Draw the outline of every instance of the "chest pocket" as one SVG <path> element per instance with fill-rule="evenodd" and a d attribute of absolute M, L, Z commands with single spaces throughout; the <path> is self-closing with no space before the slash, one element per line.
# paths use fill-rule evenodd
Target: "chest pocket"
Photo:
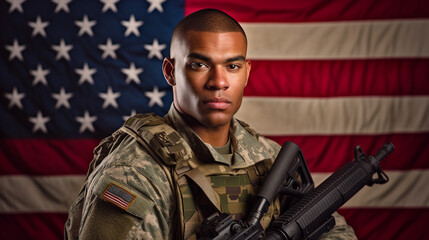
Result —
<path fill-rule="evenodd" d="M 250 196 L 254 194 L 254 191 L 249 178 L 247 174 L 240 174 L 242 175 L 230 176 L 226 175 L 210 176 L 208 177 L 214 190 L 219 196 L 220 200 L 220 204 L 222 212 L 226 213 L 230 213 L 234 219 L 240 220 L 244 218 L 247 208 L 247 203 Z"/>
<path fill-rule="evenodd" d="M 195 233 L 199 228 L 204 219 L 216 212 L 221 212 L 230 213 L 234 219 L 241 219 L 245 217 L 246 209 L 248 207 L 246 204 L 253 193 L 253 188 L 247 174 L 233 175 L 220 175 L 204 176 L 208 183 L 212 194 L 218 203 L 216 207 L 203 191 L 201 186 L 189 178 L 184 176 L 180 178 L 178 182 L 182 196 L 184 221 L 185 222 L 184 233 L 185 239 L 196 239 Z"/>

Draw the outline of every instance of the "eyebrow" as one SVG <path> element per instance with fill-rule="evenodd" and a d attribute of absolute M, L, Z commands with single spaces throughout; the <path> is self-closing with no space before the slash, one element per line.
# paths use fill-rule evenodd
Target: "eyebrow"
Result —
<path fill-rule="evenodd" d="M 212 59 L 211 58 L 198 53 L 191 53 L 186 57 L 190 58 L 194 58 L 202 60 L 207 62 L 211 62 Z M 232 57 L 225 60 L 225 63 L 237 61 L 245 61 L 245 57 L 241 55 L 237 55 L 239 56 Z"/>
<path fill-rule="evenodd" d="M 209 62 L 211 61 L 211 58 L 208 57 L 200 54 L 198 53 L 191 53 L 186 57 L 189 58 L 194 58 Z"/>

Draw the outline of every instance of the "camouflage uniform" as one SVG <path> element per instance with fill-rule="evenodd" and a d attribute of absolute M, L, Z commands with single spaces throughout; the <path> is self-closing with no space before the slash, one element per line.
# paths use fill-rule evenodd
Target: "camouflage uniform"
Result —
<path fill-rule="evenodd" d="M 95 159 L 101 159 L 91 163 L 86 182 L 76 202 L 71 208 L 65 228 L 65 239 L 177 239 L 178 230 L 183 238 L 196 238 L 195 232 L 199 227 L 203 219 L 214 210 L 232 213 L 235 218 L 242 218 L 246 208 L 247 197 L 255 192 L 260 181 L 258 177 L 251 177 L 253 171 L 258 172 L 262 169 L 267 170 L 280 149 L 278 144 L 256 134 L 243 123 L 233 118 L 230 133 L 231 146 L 233 150 L 232 155 L 220 154 L 215 148 L 205 143 L 187 126 L 173 105 L 164 120 L 181 135 L 176 139 L 173 134 L 168 134 L 172 140 L 185 141 L 184 145 L 192 148 L 191 155 L 182 149 L 177 155 L 177 159 L 184 159 L 172 163 L 162 162 L 154 158 L 137 138 L 118 130 L 95 149 Z M 337 226 L 330 232 L 323 235 L 321 239 L 356 239 L 352 228 L 346 224 L 342 216 L 336 215 Z M 262 220 L 262 224 L 265 228 L 272 218 L 279 215 L 277 199 Z M 201 182 L 207 182 L 213 191 L 196 190 Z M 178 226 L 178 216 L 184 221 L 185 226 Z M 179 203 L 183 208 L 178 208 L 177 195 L 181 195 Z M 169 183 L 173 181 L 177 182 L 177 189 Z M 169 141 L 163 134 L 157 137 Z M 175 145 L 171 145 L 171 152 L 175 151 Z M 159 154 L 161 147 L 153 150 Z M 172 168 L 165 168 L 169 163 Z M 151 143 L 159 144 L 151 139 Z"/>

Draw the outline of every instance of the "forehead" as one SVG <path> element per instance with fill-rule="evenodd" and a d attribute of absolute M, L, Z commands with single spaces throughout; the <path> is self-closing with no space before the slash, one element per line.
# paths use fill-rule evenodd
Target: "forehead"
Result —
<path fill-rule="evenodd" d="M 184 54 L 186 55 L 190 53 L 196 53 L 214 55 L 229 55 L 233 56 L 237 55 L 246 56 L 247 46 L 246 40 L 244 36 L 241 32 L 207 32 L 191 31 L 187 31 L 184 35 L 183 41 L 182 43 L 185 48 Z"/>

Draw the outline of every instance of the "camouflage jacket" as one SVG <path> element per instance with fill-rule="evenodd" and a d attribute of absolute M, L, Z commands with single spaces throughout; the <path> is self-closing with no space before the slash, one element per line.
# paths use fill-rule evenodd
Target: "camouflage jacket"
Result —
<path fill-rule="evenodd" d="M 72 206 L 65 228 L 69 225 L 72 217 L 80 221 L 78 239 L 176 239 L 175 230 L 177 226 L 176 205 L 174 190 L 168 181 L 171 177 L 135 138 L 126 134 L 121 134 L 117 139 L 101 163 L 94 163 L 90 168 L 84 188 L 77 200 L 82 202 L 82 209 L 75 211 Z M 166 118 L 169 123 L 192 148 L 196 158 L 211 163 L 237 170 L 246 168 L 268 158 L 274 159 L 280 148 L 278 144 L 263 137 L 256 138 L 236 119 L 232 120 L 230 135 L 233 147 L 233 161 L 226 160 L 211 146 L 205 143 L 187 126 L 176 109 L 172 106 Z M 340 215 L 335 214 L 337 225 L 330 232 L 323 235 L 321 239 L 356 239 L 353 230 Z M 66 234 L 66 240 L 75 238 Z"/>

